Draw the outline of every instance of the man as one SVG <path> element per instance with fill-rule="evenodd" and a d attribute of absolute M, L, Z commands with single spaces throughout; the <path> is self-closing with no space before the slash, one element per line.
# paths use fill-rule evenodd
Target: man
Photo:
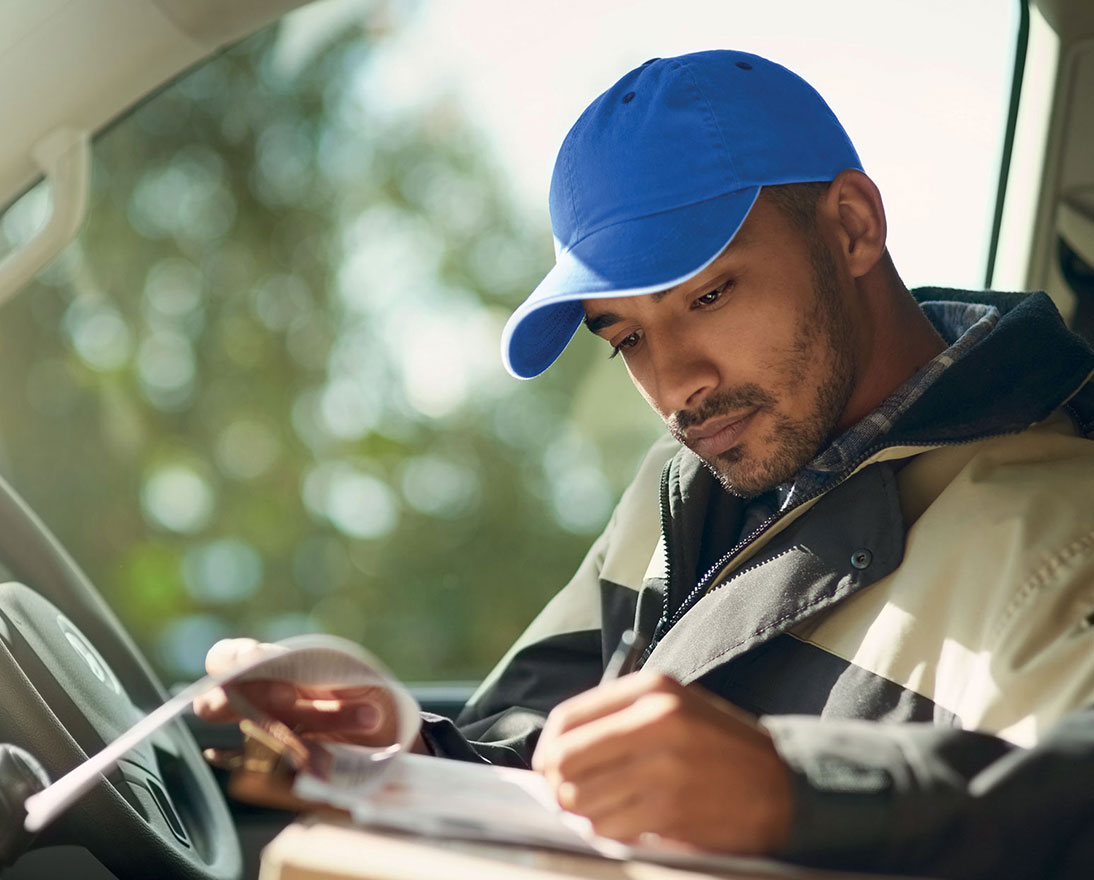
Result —
<path fill-rule="evenodd" d="M 814 90 L 786 69 L 754 55 L 719 51 L 648 61 L 599 97 L 578 120 L 561 149 L 550 191 L 558 264 L 511 318 L 502 342 L 510 372 L 526 379 L 549 367 L 582 323 L 606 341 L 673 436 L 655 447 L 574 579 L 545 609 L 469 703 L 457 724 L 427 718 L 419 747 L 450 757 L 534 766 L 548 777 L 562 806 L 589 817 L 599 833 L 845 867 L 966 877 L 1087 876 L 1094 849 L 1094 479 L 1094 354 L 1065 328 L 1046 297 L 906 290 L 887 253 L 883 204 L 841 126 Z M 632 626 L 651 641 L 640 673 L 596 686 L 621 632 Z M 209 662 L 215 669 L 250 642 L 215 647 Z M 334 712 L 326 722 L 344 731 L 354 725 Z"/>

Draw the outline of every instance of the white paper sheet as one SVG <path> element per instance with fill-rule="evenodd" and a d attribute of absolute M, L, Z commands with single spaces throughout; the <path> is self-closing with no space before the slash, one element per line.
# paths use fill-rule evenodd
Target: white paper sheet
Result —
<path fill-rule="evenodd" d="M 340 771 L 344 776 L 353 770 L 359 778 L 375 774 L 376 767 L 410 746 L 416 738 L 420 725 L 419 707 L 414 699 L 377 658 L 357 644 L 337 637 L 322 635 L 297 637 L 278 642 L 266 656 L 219 676 L 207 676 L 189 686 L 145 717 L 112 743 L 40 792 L 26 799 L 24 827 L 30 833 L 36 832 L 51 822 L 114 767 L 118 760 L 152 734 L 189 709 L 196 698 L 221 685 L 256 680 L 282 680 L 305 686 L 339 689 L 358 687 L 381 687 L 389 692 L 397 713 L 396 741 L 392 746 L 372 749 L 362 748 L 344 757 Z"/>

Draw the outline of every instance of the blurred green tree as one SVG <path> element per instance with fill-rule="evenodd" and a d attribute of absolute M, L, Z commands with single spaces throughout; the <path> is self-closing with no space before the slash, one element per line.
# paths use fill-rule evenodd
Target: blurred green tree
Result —
<path fill-rule="evenodd" d="M 592 348 L 581 347 L 536 383 L 516 383 L 499 369 L 496 343 L 506 314 L 536 283 L 551 263 L 549 230 L 521 215 L 479 136 L 445 96 L 408 114 L 386 106 L 368 84 L 385 9 L 378 5 L 362 30 L 334 41 L 307 64 L 287 70 L 273 28 L 191 72 L 135 110 L 96 140 L 91 215 L 78 241 L 4 312 L 0 324 L 0 434 L 7 477 L 66 544 L 168 680 L 195 676 L 210 642 L 233 633 L 272 638 L 322 629 L 367 643 L 404 678 L 475 679 L 499 656 L 544 601 L 567 580 L 651 435 L 652 424 L 616 415 L 602 391 L 570 392 L 589 371 Z"/>

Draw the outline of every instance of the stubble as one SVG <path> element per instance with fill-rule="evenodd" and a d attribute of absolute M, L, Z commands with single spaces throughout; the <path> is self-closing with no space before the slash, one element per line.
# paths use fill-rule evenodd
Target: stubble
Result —
<path fill-rule="evenodd" d="M 811 243 L 814 296 L 811 312 L 805 317 L 782 365 L 776 388 L 789 389 L 815 383 L 810 411 L 797 418 L 779 410 L 779 394 L 750 383 L 709 395 L 697 410 L 676 412 L 669 420 L 669 430 L 682 442 L 686 429 L 715 417 L 748 410 L 774 414 L 774 424 L 765 436 L 736 446 L 704 462 L 728 492 L 745 498 L 757 496 L 791 480 L 827 445 L 855 386 L 854 365 L 847 336 L 848 318 L 844 313 L 834 261 L 818 238 Z"/>

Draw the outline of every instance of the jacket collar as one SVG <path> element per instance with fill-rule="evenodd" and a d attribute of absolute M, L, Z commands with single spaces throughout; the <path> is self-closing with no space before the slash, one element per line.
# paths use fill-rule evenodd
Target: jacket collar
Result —
<path fill-rule="evenodd" d="M 951 366 L 896 422 L 885 439 L 887 445 L 916 445 L 962 441 L 990 435 L 1020 431 L 1044 419 L 1070 398 L 1094 372 L 1094 353 L 1083 340 L 1068 330 L 1050 298 L 1043 293 L 1021 294 L 959 291 L 924 287 L 913 292 L 918 302 L 935 300 L 985 303 L 997 307 L 1002 315 L 997 325 L 966 357 Z"/>
<path fill-rule="evenodd" d="M 918 301 L 978 302 L 995 306 L 1001 314 L 998 324 L 968 355 L 952 365 L 894 424 L 878 445 L 924 447 L 970 441 L 993 435 L 1018 432 L 1046 418 L 1067 401 L 1084 397 L 1076 391 L 1094 387 L 1089 381 L 1094 368 L 1094 351 L 1067 329 L 1050 299 L 1044 294 L 994 294 L 927 288 L 913 291 Z M 657 638 L 665 635 L 679 614 L 694 606 L 699 596 L 705 594 L 711 572 L 697 571 L 700 546 L 719 536 L 727 551 L 739 531 L 745 502 L 725 492 L 697 457 L 684 448 L 666 465 L 662 488 L 662 525 L 667 564 L 665 582 L 657 585 L 663 593 L 665 615 L 657 629 Z M 898 503 L 894 495 L 878 502 L 890 510 Z M 799 610 L 802 614 L 816 597 L 802 597 Z M 833 582 L 824 595 L 846 594 Z M 783 609 L 785 621 L 801 616 Z M 1094 393 L 1085 395 L 1094 406 Z M 854 578 L 857 588 L 863 584 L 860 578 Z"/>
<path fill-rule="evenodd" d="M 822 497 L 811 511 L 791 523 L 725 583 L 706 593 L 686 611 L 688 626 L 668 628 L 649 657 L 648 666 L 688 683 L 788 630 L 803 620 L 843 600 L 894 571 L 903 559 L 904 533 L 901 509 L 892 463 L 881 462 L 869 466 Z M 708 513 L 719 505 L 712 498 Z"/>

